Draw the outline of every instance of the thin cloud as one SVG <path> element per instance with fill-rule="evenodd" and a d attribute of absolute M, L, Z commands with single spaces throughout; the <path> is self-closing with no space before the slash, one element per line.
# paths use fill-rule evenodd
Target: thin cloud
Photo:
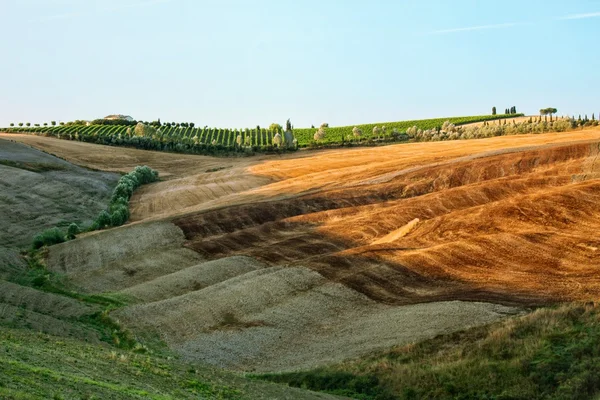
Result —
<path fill-rule="evenodd" d="M 508 28 L 522 25 L 540 23 L 545 21 L 536 21 L 538 22 L 523 23 L 525 22 L 515 23 L 506 23 L 485 25 L 464 27 L 455 28 L 431 31 L 424 34 L 427 35 L 439 35 L 463 32 Z M 554 18 L 554 20 L 572 20 L 592 18 L 600 18 L 600 12 L 591 12 L 589 13 L 573 14 L 560 17 Z"/>
<path fill-rule="evenodd" d="M 499 29 L 512 27 L 522 25 L 518 23 L 504 23 L 500 24 L 496 24 L 475 26 L 448 29 L 432 31 L 427 33 L 429 35 L 437 35 L 453 33 L 460 32 L 474 31 L 494 29 Z"/>
<path fill-rule="evenodd" d="M 591 13 L 575 14 L 562 17 L 558 18 L 560 20 L 569 20 L 580 19 L 593 18 L 600 17 L 600 12 L 593 12 Z"/>

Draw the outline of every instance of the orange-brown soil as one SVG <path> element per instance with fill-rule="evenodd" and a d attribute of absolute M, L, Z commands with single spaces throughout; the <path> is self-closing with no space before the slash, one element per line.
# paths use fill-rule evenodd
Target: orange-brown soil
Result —
<path fill-rule="evenodd" d="M 210 258 L 238 255 L 250 255 L 270 263 L 305 266 L 380 301 L 397 304 L 454 299 L 475 300 L 531 305 L 557 301 L 598 299 L 600 295 L 600 241 L 596 233 L 600 228 L 600 164 L 597 160 L 599 129 L 568 134 L 543 136 L 547 144 L 535 147 L 536 136 L 499 138 L 483 140 L 402 145 L 383 148 L 324 152 L 300 159 L 265 162 L 250 169 L 255 173 L 274 176 L 280 181 L 252 190 L 267 197 L 271 193 L 275 200 L 232 206 L 180 217 L 174 221 L 185 231 L 189 247 Z M 567 138 L 582 138 L 581 134 L 595 136 L 595 140 L 560 142 Z M 525 147 L 508 149 L 520 144 Z"/>
<path fill-rule="evenodd" d="M 306 266 L 332 280 L 353 288 L 376 300 L 397 305 L 451 299 L 474 300 L 531 305 L 566 300 L 598 300 L 600 293 L 600 207 L 600 165 L 597 160 L 600 128 L 564 133 L 499 137 L 487 139 L 406 144 L 368 148 L 344 149 L 250 158 L 216 158 L 140 151 L 20 135 L 10 137 L 54 153 L 73 162 L 102 169 L 128 170 L 141 163 L 158 169 L 169 179 L 140 189 L 132 200 L 132 220 L 163 219 L 173 220 L 186 233 L 186 245 L 209 259 L 248 254 L 272 265 Z"/>

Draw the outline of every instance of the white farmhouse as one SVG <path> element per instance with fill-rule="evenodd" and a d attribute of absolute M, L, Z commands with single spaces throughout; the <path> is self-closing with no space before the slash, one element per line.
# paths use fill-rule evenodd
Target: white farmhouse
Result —
<path fill-rule="evenodd" d="M 104 118 L 104 119 L 109 120 L 124 120 L 130 122 L 134 121 L 134 120 L 131 116 L 118 114 L 114 114 L 116 115 L 109 115 L 105 117 Z"/>

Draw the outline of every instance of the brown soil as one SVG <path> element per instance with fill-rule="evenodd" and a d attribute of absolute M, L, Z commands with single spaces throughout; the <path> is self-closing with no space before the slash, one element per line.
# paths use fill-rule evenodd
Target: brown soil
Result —
<path fill-rule="evenodd" d="M 600 226 L 600 215 L 596 206 L 600 200 L 600 188 L 597 140 L 498 151 L 441 161 L 442 156 L 461 156 L 468 148 L 489 149 L 492 144 L 524 139 L 521 143 L 544 137 L 550 142 L 566 137 L 599 136 L 600 129 L 591 129 L 571 134 L 502 138 L 451 143 L 447 142 L 397 146 L 397 154 L 429 147 L 432 154 L 421 152 L 389 159 L 387 148 L 330 152 L 303 159 L 301 164 L 282 161 L 261 164 L 252 169 L 264 173 L 270 168 L 281 181 L 256 190 L 298 194 L 292 199 L 233 206 L 175 219 L 188 238 L 187 246 L 210 258 L 238 255 L 249 255 L 273 264 L 299 264 L 315 270 L 334 281 L 340 282 L 377 300 L 397 304 L 454 299 L 496 301 L 531 305 L 557 301 L 597 299 L 600 295 L 600 280 L 597 276 L 600 242 L 594 238 Z M 379 243 L 417 218 L 419 222 L 407 234 Z M 421 162 L 419 167 L 406 168 L 414 157 Z"/>
<path fill-rule="evenodd" d="M 227 163 L 231 168 L 212 172 L 180 170 L 168 180 L 146 187 L 134 198 L 134 223 L 50 248 L 49 267 L 66 274 L 89 292 L 118 291 L 135 299 L 137 304 L 118 310 L 115 316 L 137 332 L 159 332 L 164 340 L 186 358 L 234 368 L 265 371 L 304 368 L 364 355 L 385 347 L 492 321 L 517 310 L 495 304 L 530 306 L 569 300 L 597 301 L 600 296 L 600 240 L 595 239 L 600 228 L 600 165 L 599 161 L 600 127 L 567 133 L 502 137 L 478 140 L 406 144 L 372 148 L 346 149 L 247 159 L 215 159 L 194 156 L 190 159 Z M 156 153 L 167 166 L 169 157 L 182 156 Z M 78 143 L 103 152 L 103 147 Z M 132 150 L 108 148 L 126 154 Z M 152 219 L 167 220 L 163 222 L 143 222 Z"/>

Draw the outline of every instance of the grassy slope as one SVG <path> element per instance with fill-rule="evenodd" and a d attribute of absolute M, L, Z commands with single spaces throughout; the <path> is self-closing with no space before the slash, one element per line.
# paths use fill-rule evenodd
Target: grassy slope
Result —
<path fill-rule="evenodd" d="M 366 360 L 345 363 L 337 366 L 308 372 L 277 375 L 265 375 L 261 378 L 297 386 L 337 393 L 354 394 L 357 398 L 372 399 L 419 399 L 424 398 L 447 399 L 589 399 L 600 391 L 600 305 L 567 304 L 554 309 L 539 309 L 527 315 L 510 319 L 485 327 L 472 329 L 461 333 L 439 337 L 413 345 L 402 347 Z"/>
<path fill-rule="evenodd" d="M 107 315 L 109 311 L 124 305 L 123 301 L 115 297 L 91 296 L 78 293 L 63 278 L 46 270 L 42 262 L 42 252 L 30 252 L 25 261 L 20 259 L 18 246 L 7 248 L 14 253 L 14 258 L 0 258 L 0 383 L 0 399 L 128 399 L 132 398 L 169 399 L 203 398 L 244 399 L 300 399 L 333 398 L 281 385 L 259 383 L 234 374 L 180 362 L 158 340 L 143 346 Z M 77 168 L 21 146 L 3 142 L 0 165 L 31 172 L 51 172 Z M 24 226 L 22 220 L 15 222 L 24 235 L 31 236 L 39 230 L 39 226 Z M 64 215 L 57 205 L 53 204 L 33 216 L 38 218 L 51 210 L 60 217 Z M 47 200 L 47 196 L 40 196 L 40 200 Z M 25 248 L 26 238 L 20 242 Z"/>
<path fill-rule="evenodd" d="M 184 363 L 157 341 L 147 346 L 138 343 L 114 321 L 107 316 L 107 311 L 123 305 L 119 300 L 98 296 L 81 295 L 64 286 L 59 278 L 30 260 L 31 267 L 26 272 L 11 277 L 13 295 L 0 300 L 0 316 L 9 307 L 16 315 L 8 320 L 0 318 L 0 399 L 128 399 L 132 398 L 167 399 L 207 398 L 214 399 L 313 399 L 330 397 L 284 386 L 253 381 L 238 375 L 206 367 Z M 67 315 L 66 311 L 44 308 L 43 304 L 52 301 L 57 305 L 60 296 L 68 306 L 74 302 L 97 311 L 90 315 Z M 43 322 L 57 325 L 50 327 L 44 326 Z M 21 284 L 22 294 L 15 290 Z"/>

